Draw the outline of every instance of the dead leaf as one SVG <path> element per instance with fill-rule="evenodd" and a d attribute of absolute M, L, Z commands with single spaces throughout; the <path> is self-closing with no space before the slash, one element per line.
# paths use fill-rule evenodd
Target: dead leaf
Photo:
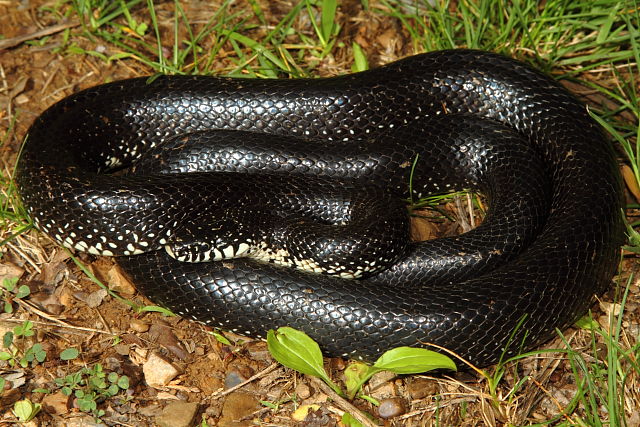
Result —
<path fill-rule="evenodd" d="M 186 359 L 188 355 L 176 336 L 172 328 L 165 324 L 159 323 L 153 323 L 148 332 L 151 339 L 177 357 L 182 360 Z"/>
<path fill-rule="evenodd" d="M 89 294 L 82 292 L 78 292 L 74 294 L 74 297 L 81 301 L 85 302 L 89 307 L 94 308 L 98 307 L 109 293 L 104 289 L 100 289 Z"/>
<path fill-rule="evenodd" d="M 436 237 L 437 230 L 435 229 L 433 225 L 428 219 L 420 217 L 411 217 L 411 226 L 410 233 L 412 241 L 420 242 L 432 239 Z"/>
<path fill-rule="evenodd" d="M 133 295 L 136 291 L 134 285 L 124 273 L 118 265 L 114 265 L 108 270 L 107 275 L 108 285 L 110 289 L 124 295 Z"/>

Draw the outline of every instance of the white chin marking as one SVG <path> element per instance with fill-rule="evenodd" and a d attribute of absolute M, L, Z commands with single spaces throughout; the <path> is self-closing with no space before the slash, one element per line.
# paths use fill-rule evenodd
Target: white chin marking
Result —
<path fill-rule="evenodd" d="M 223 249 L 224 257 L 227 258 L 233 258 L 235 253 L 232 246 L 229 246 Z"/>
<path fill-rule="evenodd" d="M 246 243 L 241 243 L 238 247 L 238 251 L 236 254 L 236 256 L 244 255 L 248 252 L 250 248 L 249 245 L 245 244 Z"/>
<path fill-rule="evenodd" d="M 165 245 L 164 248 L 166 252 L 167 252 L 169 256 L 175 259 L 177 259 L 174 252 L 173 251 L 170 245 Z"/>

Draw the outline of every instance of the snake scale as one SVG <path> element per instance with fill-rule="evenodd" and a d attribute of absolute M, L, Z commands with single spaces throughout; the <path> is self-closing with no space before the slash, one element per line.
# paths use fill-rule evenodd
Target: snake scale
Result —
<path fill-rule="evenodd" d="M 321 79 L 239 79 L 204 76 L 164 76 L 117 81 L 82 91 L 51 106 L 32 124 L 17 166 L 16 181 L 22 200 L 35 225 L 62 245 L 96 254 L 113 255 L 145 295 L 186 318 L 259 337 L 268 329 L 288 325 L 302 330 L 318 341 L 326 354 L 372 359 L 393 346 L 439 344 L 482 366 L 541 343 L 585 313 L 596 294 L 608 286 L 616 270 L 623 236 L 621 185 L 614 150 L 583 105 L 552 79 L 522 63 L 497 54 L 471 50 L 451 50 L 415 55 L 366 72 Z M 469 233 L 420 243 L 406 242 L 396 249 L 365 249 L 361 255 L 333 255 L 329 249 L 355 243 L 360 234 L 376 243 L 380 228 L 400 226 L 399 241 L 407 234 L 405 200 L 434 192 L 468 188 L 483 192 L 490 202 L 485 221 Z M 179 237 L 237 228 L 250 221 L 267 223 L 280 238 L 285 226 L 317 237 L 295 259 L 288 248 L 265 251 L 282 265 L 246 258 L 200 263 L 179 262 L 160 249 Z M 229 246 L 211 253 L 247 251 L 244 243 L 268 239 L 257 231 L 242 239 L 213 236 Z M 346 230 L 350 221 L 361 227 L 338 242 L 326 244 L 321 230 Z M 358 214 L 353 207 L 362 200 L 382 201 L 372 215 Z M 325 260 L 306 261 L 308 249 L 326 253 Z M 285 267 L 300 266 L 335 273 L 327 276 Z M 128 169 L 133 162 L 142 164 L 136 172 L 104 173 Z M 187 258 L 199 259 L 186 245 Z M 385 210 L 394 214 L 380 220 Z"/>

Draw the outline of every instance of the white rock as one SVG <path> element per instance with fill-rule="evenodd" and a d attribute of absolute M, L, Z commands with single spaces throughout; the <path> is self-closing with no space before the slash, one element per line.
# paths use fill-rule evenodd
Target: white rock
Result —
<path fill-rule="evenodd" d="M 181 372 L 180 370 L 169 361 L 163 357 L 156 353 L 151 353 L 146 361 L 143 365 L 143 371 L 146 383 L 153 387 L 161 387 L 166 385 Z"/>

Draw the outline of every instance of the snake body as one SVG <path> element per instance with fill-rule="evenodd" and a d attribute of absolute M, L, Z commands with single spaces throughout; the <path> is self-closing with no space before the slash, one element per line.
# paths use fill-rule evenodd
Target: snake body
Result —
<path fill-rule="evenodd" d="M 316 339 L 328 355 L 346 355 L 370 359 L 397 345 L 439 344 L 480 365 L 536 345 L 584 313 L 595 295 L 608 285 L 617 267 L 622 239 L 621 188 L 615 154 L 598 125 L 589 117 L 586 108 L 556 82 L 520 62 L 493 53 L 453 49 L 414 56 L 365 72 L 324 79 L 265 80 L 183 76 L 118 81 L 79 92 L 50 107 L 32 124 L 17 167 L 16 184 L 34 225 L 65 246 L 97 254 L 118 256 L 118 261 L 143 293 L 179 314 L 212 325 L 260 337 L 270 328 L 287 325 L 303 330 Z M 369 264 L 379 257 L 392 265 L 379 271 L 355 268 L 365 279 L 353 280 L 296 270 L 243 258 L 211 263 L 181 263 L 159 249 L 170 242 L 183 222 L 202 219 L 202 213 L 245 206 L 250 212 L 266 210 L 281 218 L 279 207 L 287 205 L 303 216 L 307 209 L 335 207 L 350 219 L 357 215 L 350 210 L 357 198 L 410 197 L 461 187 L 480 189 L 490 198 L 490 209 L 482 225 L 464 235 L 409 245 L 405 249 L 377 251 Z M 358 264 L 345 253 L 310 265 L 339 274 L 345 264 Z M 148 163 L 140 173 L 103 174 L 138 162 Z M 374 233 L 396 220 L 364 219 Z M 300 264 L 285 251 L 280 264 Z M 320 221 L 339 222 L 343 219 L 320 213 Z M 162 151 L 178 151 L 170 161 L 160 156 Z M 212 145 L 214 155 L 202 155 Z M 400 228 L 406 231 L 406 220 L 400 220 Z"/>

